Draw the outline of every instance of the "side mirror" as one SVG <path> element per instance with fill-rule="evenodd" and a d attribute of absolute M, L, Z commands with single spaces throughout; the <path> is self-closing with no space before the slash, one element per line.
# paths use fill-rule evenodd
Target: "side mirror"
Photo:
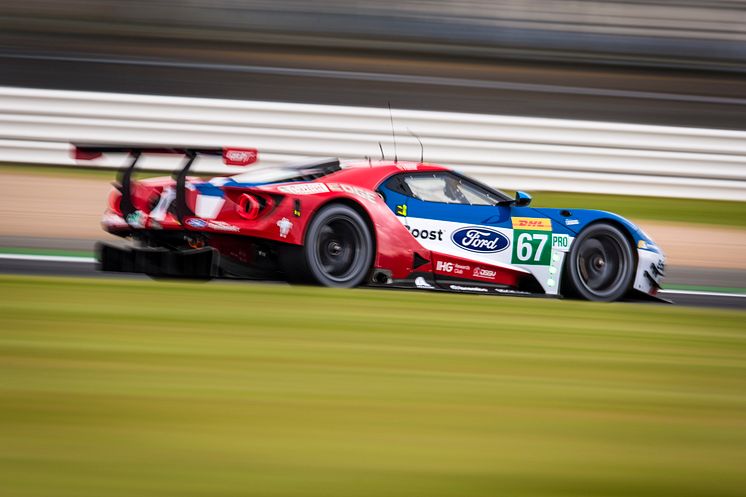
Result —
<path fill-rule="evenodd" d="M 528 193 L 521 191 L 517 191 L 515 195 L 514 205 L 520 207 L 524 207 L 530 205 L 532 198 Z"/>

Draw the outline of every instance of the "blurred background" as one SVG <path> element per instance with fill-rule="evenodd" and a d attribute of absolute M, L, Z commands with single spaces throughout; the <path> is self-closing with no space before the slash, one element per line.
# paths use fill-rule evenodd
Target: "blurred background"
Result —
<path fill-rule="evenodd" d="M 0 19 L 3 72 L 0 83 L 26 86 L 385 107 L 387 99 L 396 108 L 407 108 L 743 129 L 746 5 L 741 1 L 712 1 L 662 0 L 657 2 L 540 0 L 488 1 L 280 1 L 52 1 L 34 0 L 3 4 Z"/>
<path fill-rule="evenodd" d="M 746 410 L 746 1 L 411 0 L 267 0 L 28 0 L 0 3 L 0 380 L 0 494 L 9 496 L 254 495 L 270 496 L 627 495 L 734 496 L 743 494 Z M 257 147 L 262 162 L 273 164 L 310 156 L 377 157 L 379 140 L 391 157 L 390 101 L 401 158 L 419 158 L 418 133 L 425 145 L 425 159 L 457 168 L 500 188 L 530 190 L 536 206 L 597 208 L 617 212 L 642 226 L 668 254 L 666 288 L 677 305 L 610 304 L 357 290 L 347 291 L 244 283 L 182 283 L 103 277 L 93 269 L 93 245 L 105 236 L 99 224 L 118 158 L 85 167 L 69 158 L 70 141 Z M 145 174 L 162 174 L 177 165 L 155 160 Z M 196 167 L 204 175 L 234 172 L 207 162 Z"/>

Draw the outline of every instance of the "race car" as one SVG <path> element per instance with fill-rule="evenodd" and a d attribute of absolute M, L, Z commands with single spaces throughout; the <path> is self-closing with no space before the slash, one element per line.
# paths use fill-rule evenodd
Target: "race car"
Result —
<path fill-rule="evenodd" d="M 430 163 L 393 160 L 341 162 L 333 158 L 274 166 L 251 165 L 244 173 L 207 179 L 189 176 L 190 167 L 199 155 L 221 155 L 226 164 L 247 166 L 257 161 L 256 149 L 75 145 L 75 157 L 90 160 L 107 153 L 129 153 L 131 165 L 121 171 L 102 220 L 105 231 L 132 240 L 128 245 L 101 243 L 96 247 L 99 266 L 103 271 L 136 272 L 158 277 L 275 279 L 333 287 L 378 286 L 471 293 L 570 296 L 596 301 L 612 301 L 636 296 L 655 297 L 664 276 L 664 254 L 649 236 L 625 218 L 604 211 L 531 207 L 531 196 L 520 191 L 513 197 L 448 168 Z M 133 180 L 137 159 L 147 153 L 183 154 L 185 165 L 174 177 Z"/>

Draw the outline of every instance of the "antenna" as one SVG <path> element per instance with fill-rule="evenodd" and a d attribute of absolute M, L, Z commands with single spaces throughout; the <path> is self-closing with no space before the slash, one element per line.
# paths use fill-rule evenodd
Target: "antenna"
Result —
<path fill-rule="evenodd" d="M 420 163 L 421 165 L 424 161 L 424 148 L 421 140 L 419 136 L 413 132 L 407 126 L 407 131 L 414 137 L 416 138 L 419 143 L 421 148 L 421 152 Z"/>
<path fill-rule="evenodd" d="M 398 161 L 396 140 L 394 127 L 393 118 L 390 101 L 388 101 L 388 107 L 390 115 L 391 126 L 392 130 L 392 136 L 394 145 L 395 153 L 395 158 L 394 162 L 397 163 Z"/>
<path fill-rule="evenodd" d="M 384 150 L 383 150 L 381 142 L 380 141 L 378 142 L 381 153 L 381 160 L 383 160 L 385 159 Z"/>

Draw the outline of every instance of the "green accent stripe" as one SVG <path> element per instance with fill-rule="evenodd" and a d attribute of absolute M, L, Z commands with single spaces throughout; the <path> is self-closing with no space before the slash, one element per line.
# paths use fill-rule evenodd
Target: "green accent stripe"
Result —
<path fill-rule="evenodd" d="M 61 256 L 74 257 L 93 257 L 94 253 L 90 251 L 71 250 L 57 249 L 29 248 L 7 247 L 0 247 L 0 254 L 27 255 Z"/>
<path fill-rule="evenodd" d="M 737 294 L 746 294 L 746 288 L 721 287 L 713 286 L 684 285 L 682 284 L 666 284 L 664 282 L 662 291 L 669 290 L 695 291 L 708 292 L 730 293 Z"/>

